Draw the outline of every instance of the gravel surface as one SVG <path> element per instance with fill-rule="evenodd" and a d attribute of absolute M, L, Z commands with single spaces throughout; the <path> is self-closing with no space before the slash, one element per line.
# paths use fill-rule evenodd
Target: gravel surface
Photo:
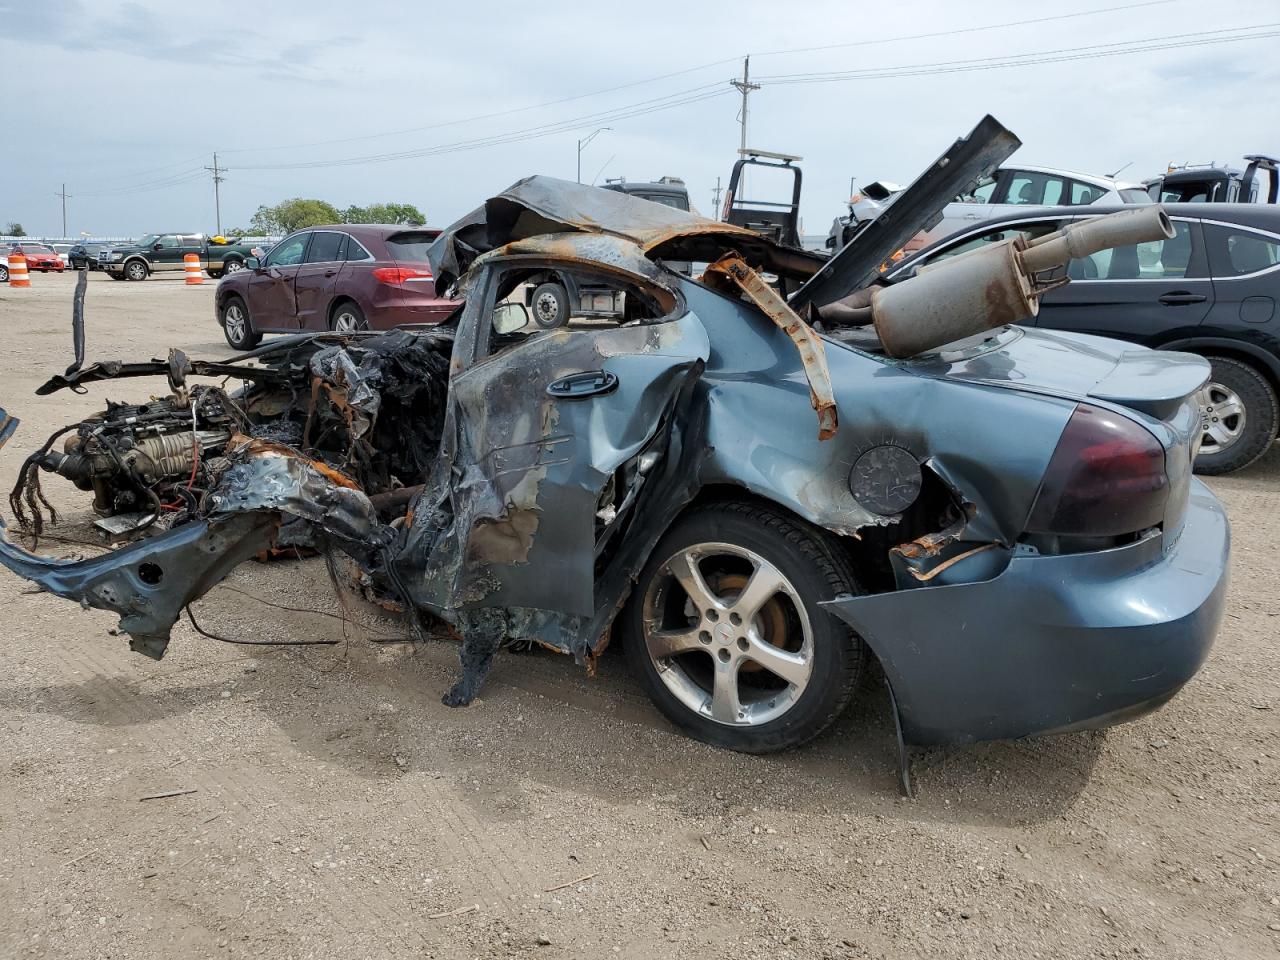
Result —
<path fill-rule="evenodd" d="M 1161 712 L 1107 732 L 915 752 L 918 799 L 897 796 L 892 729 L 882 691 L 867 687 L 835 730 L 809 749 L 768 758 L 732 755 L 679 736 L 647 703 L 617 652 L 605 656 L 595 679 L 554 653 L 501 654 L 479 701 L 456 711 L 439 703 L 456 674 L 456 647 L 370 643 L 367 633 L 402 636 L 402 624 L 351 598 L 347 644 L 309 649 L 232 647 L 199 637 L 184 621 L 160 664 L 129 653 L 111 615 L 28 592 L 26 582 L 0 575 L 6 666 L 0 673 L 0 957 L 76 958 L 593 957 L 891 958 L 1256 957 L 1280 953 L 1280 852 L 1276 796 L 1280 724 L 1275 627 L 1280 595 L 1269 546 L 1280 537 L 1278 451 L 1245 472 L 1210 482 L 1235 519 L 1234 577 L 1225 625 L 1205 670 Z M 0 459 L 0 487 L 9 490 L 20 458 L 58 426 L 96 411 L 105 397 L 127 399 L 165 390 L 162 381 L 108 384 L 38 400 L 32 388 L 69 363 L 72 277 L 34 275 L 30 291 L 0 289 L 0 322 L 7 340 L 0 372 L 0 405 L 25 420 Z M 89 359 L 162 357 L 170 343 L 207 358 L 230 354 L 212 317 L 213 283 L 190 289 L 175 279 L 123 284 L 92 274 L 87 300 Z M 252 598 L 340 613 L 321 562 L 245 564 L 196 607 L 203 624 L 228 636 L 257 639 L 341 638 L 344 624 L 324 615 L 278 611 Z M 53 533 L 89 540 L 89 496 L 50 476 L 45 489 L 65 515 Z M 91 549 L 65 543 L 51 547 L 64 556 Z"/>

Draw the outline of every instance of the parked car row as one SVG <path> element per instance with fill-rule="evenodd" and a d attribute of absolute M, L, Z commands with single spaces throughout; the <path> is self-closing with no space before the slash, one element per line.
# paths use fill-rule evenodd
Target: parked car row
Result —
<path fill-rule="evenodd" d="M 52 246 L 44 243 L 23 241 L 13 243 L 0 250 L 0 282 L 8 282 L 9 276 L 7 261 L 8 255 L 15 253 L 21 254 L 26 260 L 28 271 L 48 272 L 52 271 L 61 272 L 66 269 L 67 264 Z"/>

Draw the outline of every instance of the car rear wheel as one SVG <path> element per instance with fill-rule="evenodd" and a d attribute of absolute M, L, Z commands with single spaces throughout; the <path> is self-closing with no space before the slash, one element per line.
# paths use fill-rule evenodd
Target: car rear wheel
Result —
<path fill-rule="evenodd" d="M 1280 409 L 1275 392 L 1265 377 L 1249 364 L 1227 357 L 1210 357 L 1212 371 L 1209 381 L 1200 393 L 1203 435 L 1200 450 L 1195 462 L 1195 472 L 1207 475 L 1218 475 L 1241 469 L 1260 458 L 1276 438 L 1280 419 Z"/>
<path fill-rule="evenodd" d="M 848 565 L 820 533 L 769 507 L 732 503 L 702 508 L 679 519 L 654 550 L 622 618 L 629 661 L 660 712 L 690 735 L 718 746 L 754 754 L 791 748 L 812 739 L 833 723 L 850 701 L 865 660 L 862 640 L 817 604 L 841 594 L 862 593 Z"/>
<path fill-rule="evenodd" d="M 0 282 L 4 282 L 7 283 L 9 279 L 9 273 L 7 263 L 0 262 Z"/>
<path fill-rule="evenodd" d="M 123 271 L 125 278 L 131 281 L 139 281 L 147 279 L 150 271 L 146 264 L 142 261 L 138 260 L 134 260 L 126 264 Z"/>
<path fill-rule="evenodd" d="M 223 270 L 217 270 L 211 269 L 207 271 L 208 276 L 213 279 L 219 280 L 225 275 Z"/>
<path fill-rule="evenodd" d="M 224 266 L 221 272 L 225 275 L 230 275 L 241 271 L 245 269 L 245 265 L 243 261 L 238 259 L 229 259 L 224 262 Z"/>
<path fill-rule="evenodd" d="M 333 331 L 341 333 L 350 333 L 368 330 L 368 323 L 358 305 L 350 301 L 346 301 L 337 306 L 333 312 L 330 325 Z"/>
<path fill-rule="evenodd" d="M 536 324 L 543 329 L 550 329 L 561 326 L 569 319 L 569 302 L 567 291 L 560 283 L 548 282 L 540 285 L 535 289 L 532 298 L 532 315 Z"/>
<path fill-rule="evenodd" d="M 231 347 L 238 350 L 249 350 L 261 341 L 262 335 L 254 330 L 247 306 L 239 297 L 230 297 L 223 305 L 220 318 L 225 338 Z"/>

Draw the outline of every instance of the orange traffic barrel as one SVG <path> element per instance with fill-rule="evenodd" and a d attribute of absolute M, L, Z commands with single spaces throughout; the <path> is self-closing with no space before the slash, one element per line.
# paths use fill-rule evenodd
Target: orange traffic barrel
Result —
<path fill-rule="evenodd" d="M 184 256 L 184 262 L 185 282 L 189 285 L 202 284 L 204 281 L 203 273 L 201 268 L 199 256 L 194 253 L 189 253 Z"/>
<path fill-rule="evenodd" d="M 11 253 L 7 260 L 9 275 L 9 287 L 30 287 L 30 283 L 26 259 L 21 253 Z"/>

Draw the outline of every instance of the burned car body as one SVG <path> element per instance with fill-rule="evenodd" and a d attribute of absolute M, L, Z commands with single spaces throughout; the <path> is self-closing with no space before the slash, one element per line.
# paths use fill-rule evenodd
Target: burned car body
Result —
<path fill-rule="evenodd" d="M 229 361 L 96 366 L 50 381 L 49 390 L 107 376 L 168 373 L 190 455 L 177 458 L 148 517 L 173 508 L 171 528 L 99 559 L 55 562 L 0 540 L 0 562 L 58 595 L 119 612 L 137 650 L 159 656 L 178 613 L 240 561 L 296 536 L 342 549 L 358 561 L 371 588 L 419 617 L 443 618 L 463 634 L 462 677 L 445 702 L 469 703 L 502 642 L 527 638 L 590 663 L 618 633 L 657 707 L 694 736 L 736 749 L 762 751 L 795 745 L 821 732 L 848 702 L 869 655 L 884 667 L 905 739 L 923 744 L 1017 736 L 1112 723 L 1164 703 L 1206 658 L 1224 607 L 1229 533 L 1223 509 L 1189 470 L 1200 425 L 1195 395 L 1209 373 L 1202 358 L 1002 325 L 1036 304 L 1045 259 L 1116 234 L 1168 229 L 1161 212 L 1056 238 L 1057 247 L 1014 246 L 949 270 L 966 303 L 927 314 L 932 345 L 912 336 L 911 300 L 873 285 L 878 265 L 952 196 L 1004 159 L 1018 143 L 990 119 L 948 153 L 831 261 L 779 246 L 751 232 L 617 194 L 539 177 L 522 181 L 442 234 L 431 256 L 439 283 L 457 283 L 466 303 L 438 331 L 291 337 Z M 540 330 L 520 321 L 521 283 L 549 267 L 618 288 L 627 299 L 625 317 Z M 92 458 L 103 433 L 75 425 L 80 449 L 33 454 L 12 504 L 39 505 L 38 472 L 77 473 L 63 457 Z M 144 467 L 133 461 L 116 496 L 123 507 L 146 510 Z M 201 372 L 246 379 L 245 391 L 214 396 L 184 383 Z M 665 259 L 711 263 L 699 281 L 662 266 Z M 227 423 L 203 422 L 198 404 L 214 398 Z M 927 308 L 950 284 L 917 284 Z M 128 459 L 115 447 L 97 463 L 110 471 Z"/>

